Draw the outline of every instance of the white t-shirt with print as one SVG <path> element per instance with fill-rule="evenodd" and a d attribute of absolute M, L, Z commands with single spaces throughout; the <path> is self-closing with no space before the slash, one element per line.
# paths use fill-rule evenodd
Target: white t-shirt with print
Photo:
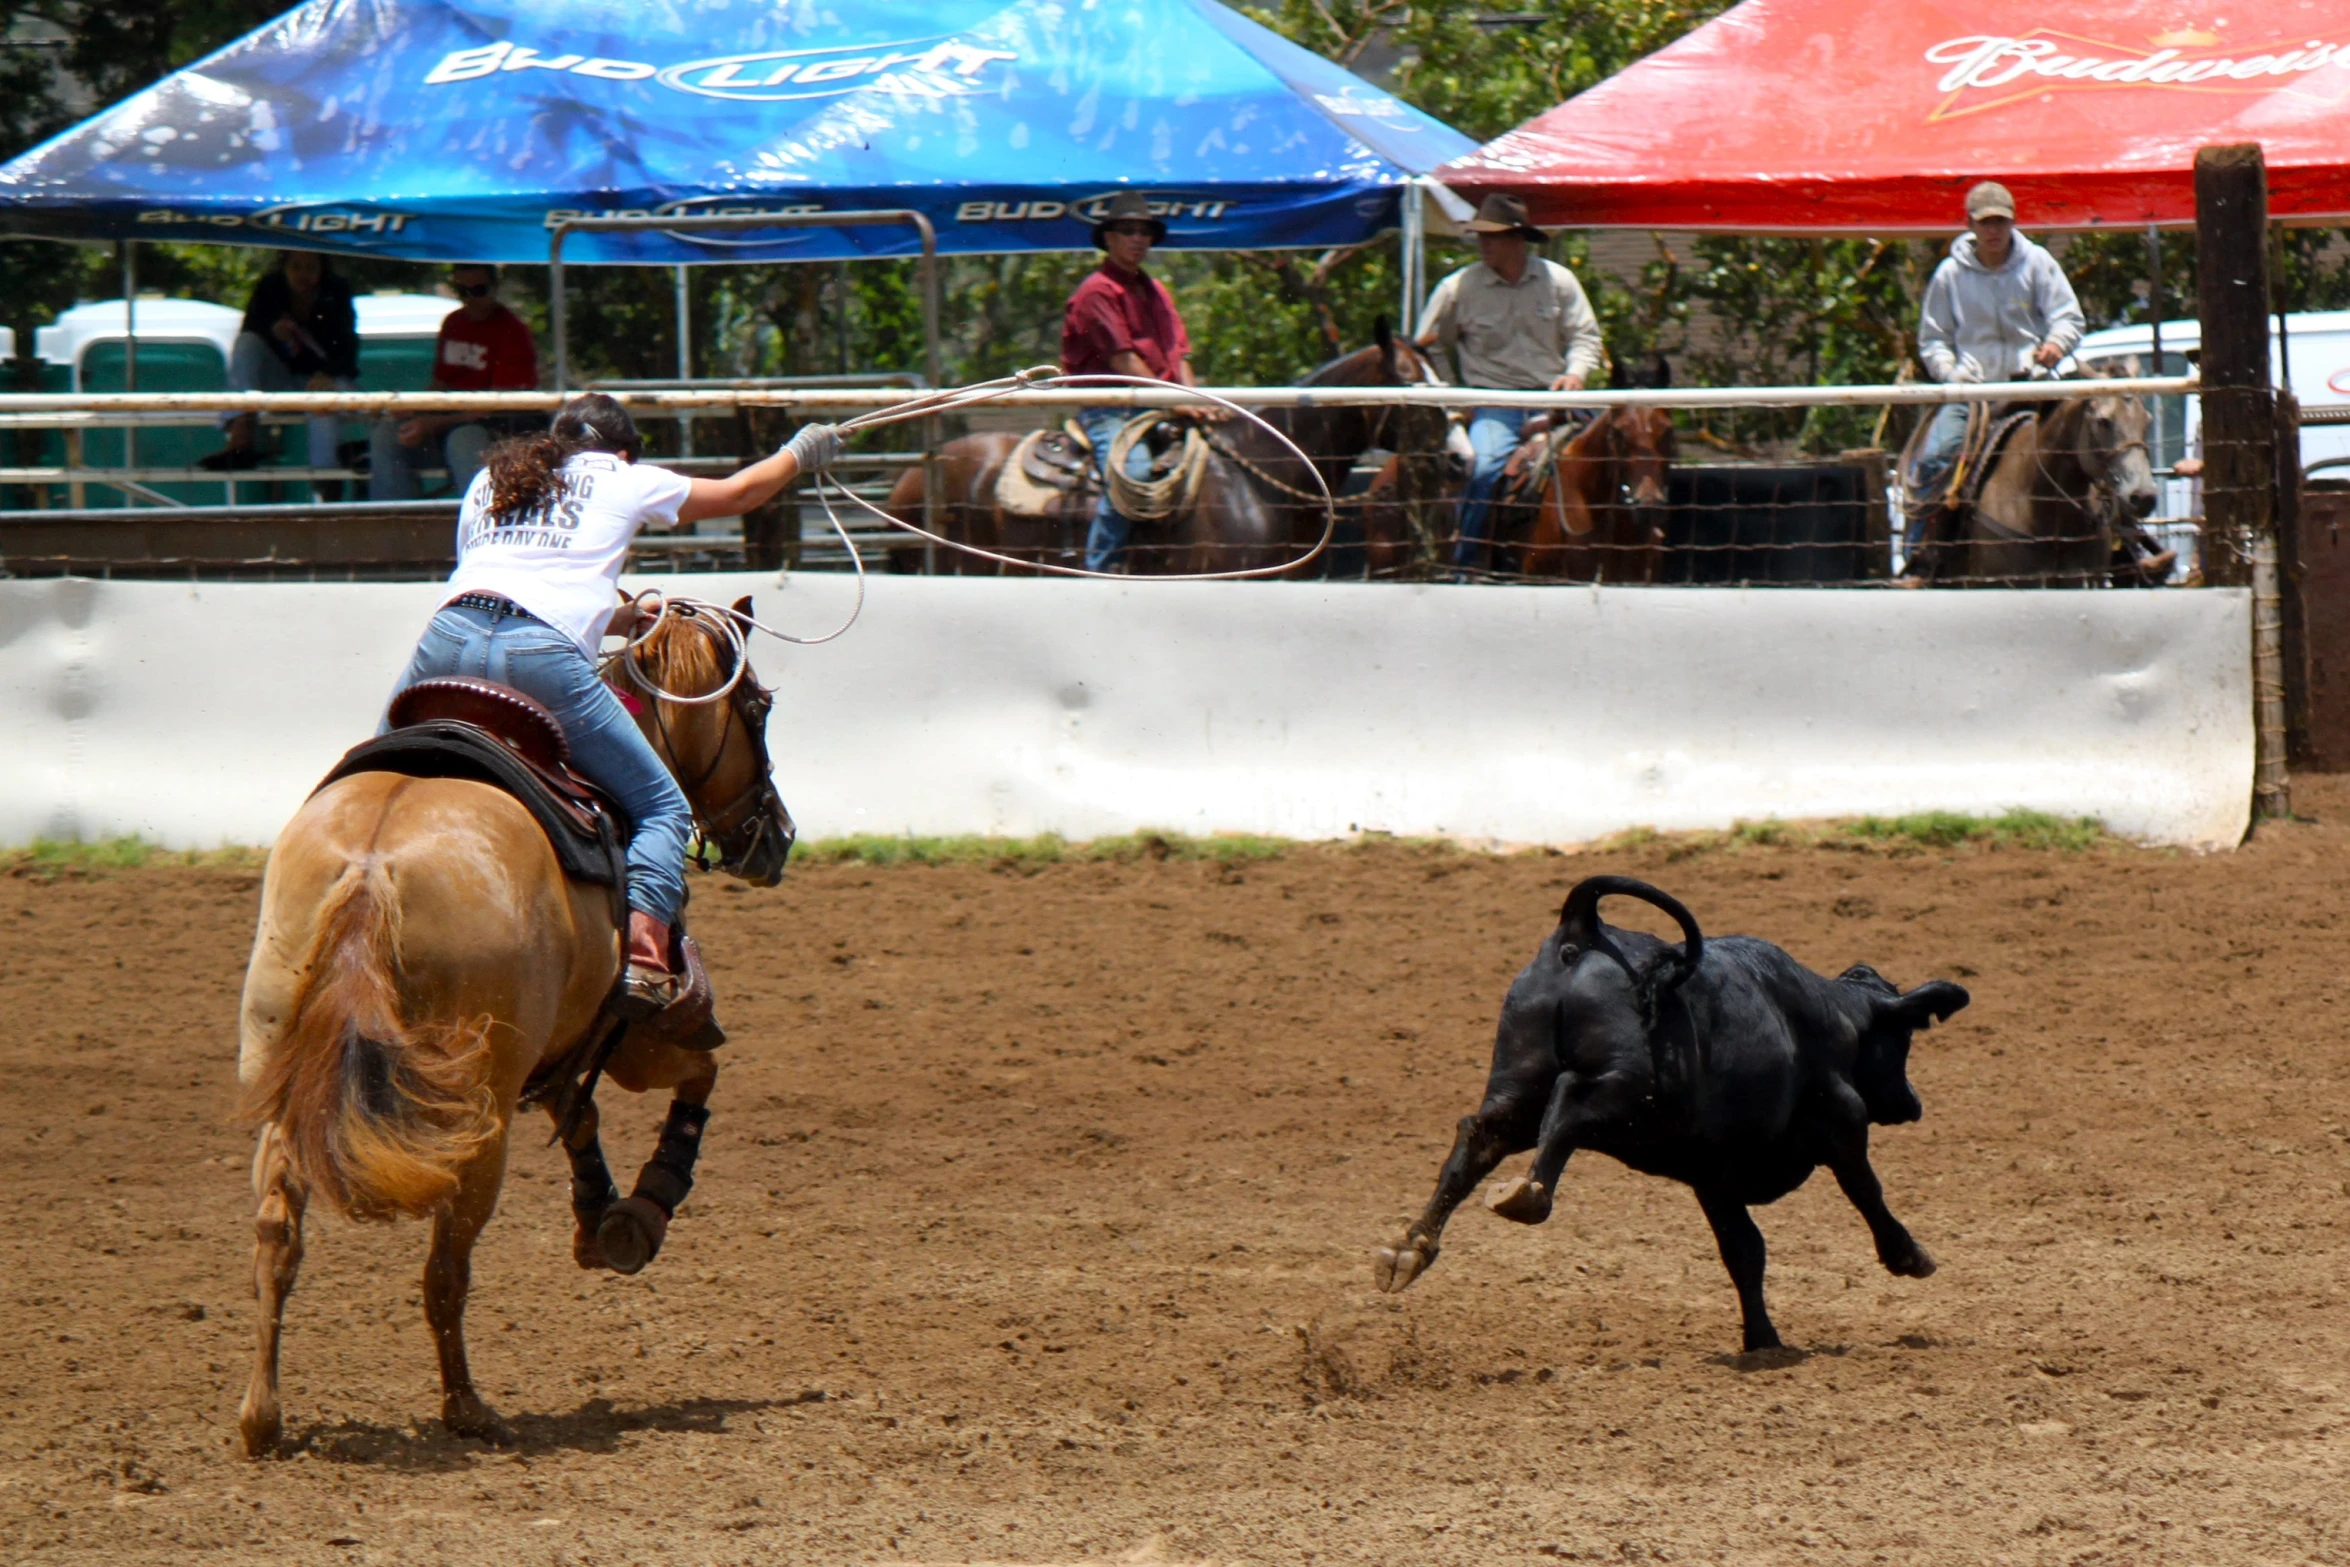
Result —
<path fill-rule="evenodd" d="M 645 525 L 673 526 L 690 484 L 684 475 L 600 451 L 573 456 L 558 473 L 559 491 L 538 509 L 518 516 L 492 517 L 485 511 L 492 486 L 486 469 L 476 477 L 463 500 L 458 523 L 458 566 L 447 584 L 450 597 L 474 591 L 500 594 L 568 636 L 593 658 L 618 600 L 617 583 L 633 539 Z"/>

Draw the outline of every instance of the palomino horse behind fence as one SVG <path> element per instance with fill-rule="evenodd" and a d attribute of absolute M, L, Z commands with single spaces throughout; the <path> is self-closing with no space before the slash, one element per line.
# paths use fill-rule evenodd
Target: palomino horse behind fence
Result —
<path fill-rule="evenodd" d="M 2147 439 L 2152 414 L 2136 394 L 2108 393 L 2023 409 L 1993 409 L 1994 439 L 2003 439 L 1984 478 L 1948 539 L 1923 545 L 1922 575 L 1931 581 L 2077 587 L 2139 584 L 2149 579 L 2136 567 L 2137 546 L 2152 551 L 2135 524 L 2152 512 L 2157 496 Z"/>
<path fill-rule="evenodd" d="M 503 1439 L 504 1427 L 473 1386 L 462 1332 L 472 1248 L 497 1203 L 517 1101 L 536 1070 L 560 1062 L 596 1026 L 622 957 L 608 889 L 567 880 L 540 825 L 515 798 L 483 782 L 377 773 L 354 774 L 316 792 L 286 827 L 271 854 L 241 1008 L 242 1110 L 260 1128 L 255 1160 L 258 1347 L 239 1422 L 246 1452 L 263 1457 L 279 1444 L 278 1350 L 283 1309 L 303 1254 L 303 1211 L 314 1194 L 351 1219 L 429 1218 L 433 1223 L 422 1298 L 443 1378 L 442 1422 L 454 1434 Z M 780 878 L 787 839 L 759 731 L 764 694 L 745 672 L 732 700 L 688 706 L 647 697 L 642 723 L 734 875 L 767 886 Z M 731 648 L 700 608 L 674 611 L 636 652 L 641 671 L 664 690 L 688 697 L 716 691 L 733 672 Z M 605 1074 L 629 1092 L 671 1088 L 695 1139 L 717 1071 L 712 1055 L 624 1037 Z M 583 1188 L 610 1190 L 590 1101 L 571 1129 L 577 1260 L 586 1268 L 604 1265 Z"/>
<path fill-rule="evenodd" d="M 1316 478 L 1279 441 L 1248 420 L 1230 419 L 1205 426 L 1210 447 L 1196 502 L 1183 516 L 1133 529 L 1126 568 L 1136 576 L 1258 569 L 1278 565 L 1311 547 L 1326 521 Z M 938 530 L 948 538 L 1019 558 L 1080 565 L 1096 499 L 1090 488 L 1069 494 L 1042 520 L 1007 514 L 996 500 L 998 478 L 1019 436 L 988 431 L 947 442 L 933 455 L 942 480 Z M 1440 409 L 1376 404 L 1263 409 L 1263 417 L 1310 457 L 1331 495 L 1340 495 L 1355 458 L 1374 447 L 1430 459 L 1464 443 Z M 1433 363 L 1380 322 L 1374 343 L 1328 362 L 1298 384 L 1305 387 L 1443 385 Z M 904 521 L 920 523 L 925 512 L 923 471 L 909 468 L 895 486 L 885 508 Z M 1409 537 L 1366 540 L 1372 574 L 1398 568 L 1413 546 Z M 940 548 L 934 570 L 960 574 L 1016 574 L 1019 570 Z M 922 570 L 923 544 L 908 539 L 891 546 L 894 570 Z M 1405 486 L 1420 482 L 1421 467 L 1407 465 Z M 1300 574 L 1323 575 L 1328 563 L 1318 561 Z"/>

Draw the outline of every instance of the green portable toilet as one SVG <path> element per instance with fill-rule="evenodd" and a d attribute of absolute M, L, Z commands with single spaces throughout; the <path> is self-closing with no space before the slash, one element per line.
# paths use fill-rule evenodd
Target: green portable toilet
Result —
<path fill-rule="evenodd" d="M 147 392 L 227 391 L 227 361 L 242 319 L 240 312 L 203 301 L 140 297 L 127 323 L 137 334 L 137 390 Z M 36 353 L 43 365 L 43 389 L 97 393 L 127 390 L 126 311 L 120 299 L 79 305 L 62 313 L 54 324 L 36 331 Z M 185 467 L 222 445 L 216 428 L 183 426 L 140 429 L 135 453 L 139 466 Z M 122 430 L 92 430 L 83 436 L 83 462 L 90 467 L 122 467 L 126 455 Z M 226 500 L 226 487 L 218 482 L 174 482 L 150 486 L 184 504 L 220 504 Z M 85 503 L 96 508 L 129 504 L 122 492 L 99 483 L 89 486 Z M 66 446 L 62 432 L 44 443 L 62 463 Z M 60 485 L 53 493 L 53 504 L 70 504 L 69 490 Z"/>

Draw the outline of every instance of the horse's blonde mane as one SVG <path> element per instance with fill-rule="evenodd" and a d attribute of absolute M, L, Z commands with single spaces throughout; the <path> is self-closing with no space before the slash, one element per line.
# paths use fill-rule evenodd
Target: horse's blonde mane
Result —
<path fill-rule="evenodd" d="M 637 669 L 661 689 L 685 695 L 699 695 L 719 687 L 730 671 L 727 660 L 720 656 L 720 636 L 690 625 L 682 615 L 667 616 L 632 655 Z"/>

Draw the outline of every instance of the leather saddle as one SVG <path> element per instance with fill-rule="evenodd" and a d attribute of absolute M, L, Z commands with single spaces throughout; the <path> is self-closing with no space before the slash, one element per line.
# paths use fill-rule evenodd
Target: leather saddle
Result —
<path fill-rule="evenodd" d="M 623 903 L 626 875 L 625 845 L 632 825 L 614 801 L 569 769 L 569 750 L 554 715 L 526 694 L 486 680 L 453 677 L 419 682 L 401 691 L 388 709 L 389 732 L 353 747 L 320 782 L 319 788 L 361 772 L 391 772 L 407 776 L 467 778 L 502 789 L 524 806 L 545 832 L 567 877 L 611 889 L 616 907 Z"/>
<path fill-rule="evenodd" d="M 632 824 L 615 800 L 570 769 L 568 744 L 554 715 L 536 700 L 510 687 L 469 676 L 420 681 L 397 694 L 387 711 L 390 732 L 352 747 L 317 787 L 363 772 L 389 772 L 412 777 L 462 777 L 502 789 L 525 807 L 544 831 L 566 877 L 609 889 L 615 926 L 626 928 L 626 846 Z M 671 965 L 682 981 L 678 1000 L 654 1017 L 632 1025 L 632 1035 L 698 1049 L 712 1048 L 725 1038 L 712 1019 L 713 991 L 698 947 L 679 921 L 672 929 Z"/>
<path fill-rule="evenodd" d="M 1068 496 L 1091 491 L 1095 485 L 1092 450 L 1081 429 L 1072 423 L 1060 429 L 1037 430 L 1022 439 L 1006 459 L 997 481 L 997 502 L 1008 514 L 1044 518 L 1062 506 Z"/>
<path fill-rule="evenodd" d="M 1496 500 L 1502 504 L 1532 504 L 1537 500 L 1564 447 L 1584 431 L 1592 420 L 1574 409 L 1561 413 L 1545 410 L 1531 414 L 1522 427 L 1520 441 L 1505 464 L 1496 492 Z"/>

